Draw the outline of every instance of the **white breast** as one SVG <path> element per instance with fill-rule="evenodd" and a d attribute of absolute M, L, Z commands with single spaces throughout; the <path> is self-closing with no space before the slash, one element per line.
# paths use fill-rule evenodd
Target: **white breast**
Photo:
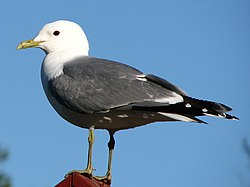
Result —
<path fill-rule="evenodd" d="M 65 63 L 69 63 L 78 57 L 87 56 L 88 54 L 83 53 L 82 49 L 72 48 L 73 49 L 56 52 L 47 54 L 43 61 L 42 66 L 42 71 L 43 75 L 41 76 L 45 76 L 50 80 L 57 77 L 61 74 L 63 73 L 63 67 Z"/>

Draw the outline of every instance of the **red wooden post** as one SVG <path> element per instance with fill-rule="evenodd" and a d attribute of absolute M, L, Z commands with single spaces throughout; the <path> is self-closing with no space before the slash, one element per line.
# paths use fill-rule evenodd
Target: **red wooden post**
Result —
<path fill-rule="evenodd" d="M 110 185 L 102 181 L 99 181 L 94 178 L 89 178 L 82 175 L 78 173 L 75 172 L 73 173 L 67 177 L 62 181 L 55 186 L 56 187 L 110 187 Z"/>

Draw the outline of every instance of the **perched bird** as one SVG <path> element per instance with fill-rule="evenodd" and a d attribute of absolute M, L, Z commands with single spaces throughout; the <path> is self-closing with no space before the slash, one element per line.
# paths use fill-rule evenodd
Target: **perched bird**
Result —
<path fill-rule="evenodd" d="M 63 20 L 59 20 L 45 25 L 34 39 L 25 41 L 19 44 L 17 49 L 22 49 L 36 47 L 41 48 L 46 54 L 41 66 L 41 77 L 44 90 L 49 101 L 59 115 L 70 123 L 80 127 L 89 129 L 89 146 L 87 168 L 78 172 L 92 177 L 93 166 L 92 165 L 92 152 L 94 140 L 94 129 L 107 129 L 110 135 L 110 139 L 108 144 L 109 150 L 108 170 L 105 176 L 95 178 L 111 182 L 111 171 L 112 155 L 115 143 L 114 137 L 114 133 L 119 130 L 132 128 L 148 124 L 153 122 L 166 121 L 178 121 L 206 123 L 195 117 L 204 115 L 213 116 L 229 119 L 239 119 L 226 113 L 231 110 L 228 106 L 218 103 L 196 99 L 189 96 L 181 89 L 167 81 L 161 78 L 151 74 L 145 74 L 134 68 L 118 62 L 88 56 L 89 46 L 87 38 L 84 32 L 80 26 L 73 22 Z"/>

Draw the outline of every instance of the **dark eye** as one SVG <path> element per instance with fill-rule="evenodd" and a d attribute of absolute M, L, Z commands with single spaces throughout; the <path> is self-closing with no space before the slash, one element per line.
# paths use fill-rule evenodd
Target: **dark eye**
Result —
<path fill-rule="evenodd" d="M 56 30 L 56 31 L 53 32 L 54 37 L 55 36 L 57 36 L 61 33 L 60 32 Z"/>

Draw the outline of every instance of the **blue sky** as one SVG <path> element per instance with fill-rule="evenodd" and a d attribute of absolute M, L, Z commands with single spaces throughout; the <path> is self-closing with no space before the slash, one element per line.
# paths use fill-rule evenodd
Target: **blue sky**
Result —
<path fill-rule="evenodd" d="M 151 186 L 162 186 L 181 187 L 185 186 L 200 187 L 219 187 L 224 186 L 231 187 L 244 186 L 250 183 L 250 162 L 243 150 L 242 142 L 245 137 L 250 143 L 249 97 L 250 93 L 249 74 L 250 64 L 250 2 L 246 0 L 193 0 L 189 1 L 181 0 L 161 0 L 149 1 L 139 0 L 113 1 L 80 0 L 65 2 L 56 0 L 52 1 L 45 0 L 41 1 L 19 1 L 9 0 L 2 3 L 0 8 L 1 70 L 0 78 L 1 88 L 0 96 L 1 100 L 0 114 L 1 118 L 0 131 L 0 145 L 9 149 L 10 155 L 8 162 L 0 166 L 4 170 L 12 176 L 14 186 L 46 187 L 55 185 L 63 179 L 64 174 L 73 169 L 85 169 L 87 152 L 87 130 L 73 126 L 59 117 L 48 102 L 42 89 L 40 78 L 40 66 L 45 54 L 41 50 L 35 49 L 16 51 L 16 47 L 19 42 L 34 37 L 45 23 L 61 19 L 71 20 L 77 22 L 84 28 L 90 43 L 90 55 L 110 59 L 126 63 L 139 69 L 146 73 L 152 73 L 160 76 L 178 85 L 193 97 L 221 102 L 230 106 L 234 109 L 232 113 L 240 118 L 240 121 L 232 121 L 214 118 L 203 117 L 210 125 L 177 122 L 173 123 L 157 123 L 116 133 L 116 144 L 113 163 L 113 177 L 112 186 L 126 187 Z M 106 170 L 108 132 L 104 131 L 96 131 L 96 141 L 94 147 L 94 166 L 96 170 L 95 175 L 103 175 Z"/>

